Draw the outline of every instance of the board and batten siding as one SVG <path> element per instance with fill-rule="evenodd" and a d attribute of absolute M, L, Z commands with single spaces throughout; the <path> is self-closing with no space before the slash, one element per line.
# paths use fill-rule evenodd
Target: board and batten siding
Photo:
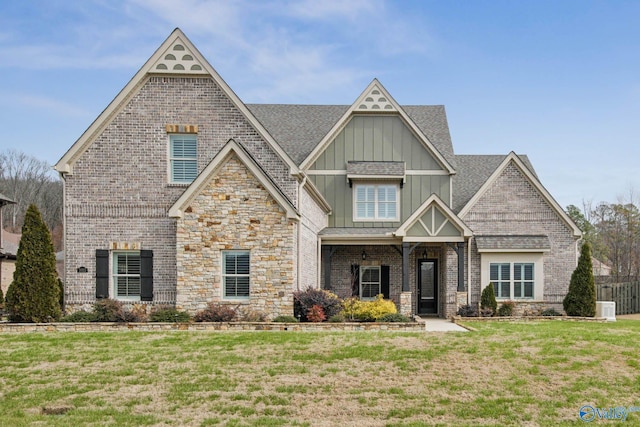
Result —
<path fill-rule="evenodd" d="M 451 196 L 450 176 L 445 173 L 443 168 L 427 149 L 415 136 L 398 116 L 361 116 L 355 115 L 311 166 L 309 177 L 332 207 L 332 213 L 329 218 L 329 227 L 398 227 L 430 196 L 435 193 L 447 204 Z M 406 181 L 400 191 L 400 221 L 368 222 L 353 222 L 353 190 L 349 185 L 346 174 L 347 161 L 404 161 L 406 165 Z"/>

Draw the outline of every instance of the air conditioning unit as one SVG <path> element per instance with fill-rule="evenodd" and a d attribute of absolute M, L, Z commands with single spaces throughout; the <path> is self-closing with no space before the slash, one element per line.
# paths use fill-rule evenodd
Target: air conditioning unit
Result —
<path fill-rule="evenodd" d="M 596 317 L 606 318 L 607 321 L 616 321 L 615 314 L 615 302 L 611 301 L 596 301 Z"/>

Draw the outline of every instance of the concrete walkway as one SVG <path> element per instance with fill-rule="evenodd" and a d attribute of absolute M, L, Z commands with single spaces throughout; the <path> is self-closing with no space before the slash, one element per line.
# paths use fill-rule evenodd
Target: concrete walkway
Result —
<path fill-rule="evenodd" d="M 432 317 L 425 318 L 416 319 L 418 322 L 426 324 L 426 332 L 468 332 L 468 330 L 454 323 L 448 319 Z"/>

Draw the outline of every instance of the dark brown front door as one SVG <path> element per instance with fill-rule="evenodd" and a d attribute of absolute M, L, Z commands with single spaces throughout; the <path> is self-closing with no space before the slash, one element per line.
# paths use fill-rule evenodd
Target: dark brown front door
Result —
<path fill-rule="evenodd" d="M 418 262 L 418 314 L 438 314 L 438 283 L 437 260 L 433 259 L 420 259 Z"/>

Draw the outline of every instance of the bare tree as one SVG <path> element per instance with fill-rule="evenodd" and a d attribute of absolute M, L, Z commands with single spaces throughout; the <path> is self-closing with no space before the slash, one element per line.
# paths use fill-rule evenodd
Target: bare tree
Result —
<path fill-rule="evenodd" d="M 4 222 L 3 226 L 16 232 L 21 228 L 26 210 L 31 203 L 37 205 L 47 226 L 52 230 L 62 222 L 62 183 L 53 172 L 51 166 L 46 162 L 16 150 L 11 149 L 5 152 L 0 153 L 0 193 L 14 200 L 17 204 L 6 206 L 4 212 Z"/>

